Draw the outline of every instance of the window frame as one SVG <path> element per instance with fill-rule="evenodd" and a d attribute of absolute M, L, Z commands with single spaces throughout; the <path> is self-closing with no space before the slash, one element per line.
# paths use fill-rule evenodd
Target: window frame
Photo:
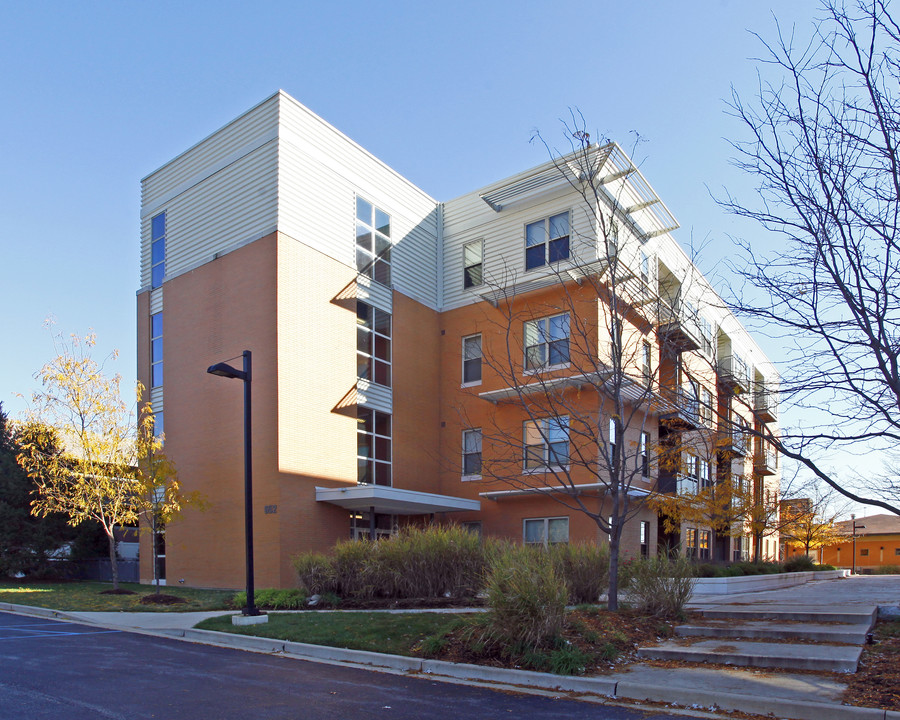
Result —
<path fill-rule="evenodd" d="M 527 320 L 523 324 L 523 368 L 524 374 L 531 374 L 543 371 L 564 368 L 569 366 L 571 362 L 570 348 L 571 340 L 571 320 L 569 312 L 565 312 Z M 553 334 L 554 320 L 565 317 L 565 337 L 554 338 Z M 559 362 L 551 362 L 554 351 L 565 358 Z M 539 363 L 533 363 L 534 349 L 540 349 Z M 529 345 L 529 334 L 536 336 L 538 342 Z M 564 344 L 565 349 L 564 353 L 559 351 Z M 529 327 L 535 328 L 530 332 Z"/>
<path fill-rule="evenodd" d="M 392 357 L 393 351 L 392 342 L 392 314 L 362 300 L 357 300 L 357 378 L 388 388 L 392 387 Z M 367 362 L 368 376 L 364 376 L 360 371 L 363 359 Z M 368 337 L 366 350 L 360 348 L 361 340 L 364 336 Z M 362 321 L 361 308 L 367 308 L 367 321 Z M 387 320 L 387 330 L 386 334 L 379 320 L 383 323 L 385 316 Z M 383 354 L 386 347 L 387 360 L 379 355 L 379 345 Z"/>
<path fill-rule="evenodd" d="M 167 222 L 167 212 L 165 210 L 151 217 L 150 224 L 150 244 L 151 254 L 150 275 L 151 279 L 150 286 L 152 290 L 161 287 L 165 278 L 166 254 Z M 157 233 L 156 222 L 159 218 L 162 218 L 162 229 L 161 233 Z M 160 253 L 160 257 L 156 259 L 157 247 L 161 248 Z"/>
<path fill-rule="evenodd" d="M 650 433 L 646 431 L 642 431 L 640 436 L 639 455 L 641 466 L 642 478 L 650 478 L 650 464 L 649 449 L 651 438 Z"/>
<path fill-rule="evenodd" d="M 363 484 L 359 470 L 364 460 L 366 464 L 366 476 L 371 475 L 371 479 L 367 484 L 393 487 L 393 474 L 392 461 L 393 441 L 392 437 L 393 423 L 392 415 L 369 407 L 359 406 L 357 410 L 357 482 Z M 364 455 L 359 451 L 362 446 L 360 440 L 361 436 L 367 437 L 368 454 Z M 379 432 L 379 421 L 387 418 L 388 428 L 388 433 Z M 362 417 L 362 413 L 370 413 L 371 429 L 367 429 Z M 388 482 L 378 482 L 378 477 L 386 471 Z M 385 439 L 387 443 L 387 460 L 379 450 L 385 447 Z"/>
<path fill-rule="evenodd" d="M 392 288 L 392 264 L 391 253 L 393 248 L 391 215 L 357 193 L 354 204 L 355 243 L 354 245 L 356 272 L 388 288 Z M 371 208 L 371 213 L 367 219 L 360 216 L 362 202 Z M 386 225 L 379 225 L 379 213 L 386 219 Z M 369 242 L 361 241 L 369 235 Z"/>
<path fill-rule="evenodd" d="M 468 480 L 477 479 L 481 477 L 483 445 L 483 436 L 481 428 L 467 428 L 462 431 L 462 470 L 461 474 L 462 478 Z M 477 472 L 468 472 L 469 468 L 468 459 L 477 455 Z M 470 438 L 477 438 L 477 451 L 469 450 L 467 440 Z"/>
<path fill-rule="evenodd" d="M 484 286 L 484 239 L 479 239 L 462 244 L 463 262 L 463 290 Z M 468 249 L 475 246 L 478 248 L 478 262 L 469 264 Z M 469 271 L 477 267 L 478 269 L 477 282 L 471 280 L 472 275 Z"/>
<path fill-rule="evenodd" d="M 483 340 L 481 332 L 462 337 L 461 342 L 461 387 L 468 387 L 481 385 L 483 381 Z M 467 363 L 472 363 L 477 360 L 478 374 L 477 380 L 467 380 Z M 467 357 L 467 342 L 477 340 L 478 342 L 478 353 L 477 357 Z"/>
<path fill-rule="evenodd" d="M 523 545 L 528 546 L 542 546 L 545 548 L 552 544 L 568 544 L 570 540 L 570 520 L 569 516 L 552 516 L 548 517 L 522 518 L 522 531 Z M 550 522 L 564 522 L 565 528 L 565 540 L 550 541 Z M 541 540 L 528 542 L 527 527 L 529 523 L 542 523 Z"/>
<path fill-rule="evenodd" d="M 150 388 L 163 387 L 164 381 L 164 322 L 163 311 L 150 314 Z M 158 332 L 155 326 L 157 317 L 159 323 Z"/>
<path fill-rule="evenodd" d="M 523 473 L 535 473 L 551 471 L 568 467 L 570 460 L 570 420 L 568 416 L 549 417 L 523 421 Z M 551 462 L 559 457 L 559 451 L 553 447 L 561 445 L 565 443 L 565 463 Z M 552 440 L 552 434 L 555 430 L 565 434 L 565 440 Z M 529 426 L 535 427 L 531 439 L 537 438 L 539 442 L 529 443 Z"/>
<path fill-rule="evenodd" d="M 526 223 L 524 227 L 525 255 L 525 272 L 553 265 L 571 258 L 571 209 L 563 211 Z M 566 233 L 554 236 L 550 235 L 557 227 L 551 222 L 563 217 L 566 219 Z M 541 225 L 541 241 L 532 241 L 532 235 L 529 229 L 538 227 L 536 226 Z M 534 250 L 541 248 L 541 262 L 533 262 L 537 255 Z M 564 247 L 564 254 L 560 254 L 559 247 Z M 555 258 L 553 252 L 558 253 Z"/>

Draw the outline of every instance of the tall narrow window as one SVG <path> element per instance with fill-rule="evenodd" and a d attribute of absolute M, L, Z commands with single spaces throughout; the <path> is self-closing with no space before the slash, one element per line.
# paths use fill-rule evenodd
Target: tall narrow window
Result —
<path fill-rule="evenodd" d="M 643 381 L 646 387 L 650 388 L 652 381 L 652 351 L 650 343 L 646 341 L 642 341 L 642 352 L 641 361 L 642 365 L 641 369 Z"/>
<path fill-rule="evenodd" d="M 646 521 L 640 521 L 640 553 L 642 557 L 649 557 L 650 528 L 650 523 Z"/>
<path fill-rule="evenodd" d="M 150 358 L 151 362 L 150 385 L 151 388 L 160 387 L 163 385 L 163 315 L 161 311 L 150 316 L 150 322 L 151 327 L 150 334 Z"/>
<path fill-rule="evenodd" d="M 463 385 L 476 385 L 481 383 L 482 379 L 482 339 L 480 334 L 466 337 L 462 339 L 462 375 Z"/>
<path fill-rule="evenodd" d="M 713 420 L 713 397 L 711 391 L 705 387 L 701 387 L 700 394 L 700 412 L 701 420 L 708 426 L 712 426 Z"/>
<path fill-rule="evenodd" d="M 391 486 L 391 415 L 363 407 L 357 409 L 358 469 L 358 483 Z"/>
<path fill-rule="evenodd" d="M 712 358 L 714 354 L 714 336 L 712 323 L 707 319 L 701 315 L 699 317 L 699 321 L 701 337 L 701 350 L 707 357 Z"/>
<path fill-rule="evenodd" d="M 711 487 L 711 480 L 710 465 L 708 460 L 701 458 L 699 460 L 699 484 L 701 489 L 703 489 Z"/>
<path fill-rule="evenodd" d="M 617 426 L 615 418 L 610 418 L 608 426 L 608 457 L 611 464 L 615 465 L 619 457 L 618 450 L 618 439 Z"/>
<path fill-rule="evenodd" d="M 529 321 L 524 324 L 525 364 L 526 370 L 534 370 L 550 366 L 562 365 L 569 362 L 569 316 L 567 312 L 556 316 Z"/>
<path fill-rule="evenodd" d="M 526 421 L 524 425 L 525 469 L 540 469 L 569 465 L 569 417 L 557 417 L 533 421 Z"/>
<path fill-rule="evenodd" d="M 650 434 L 647 432 L 642 432 L 640 436 L 640 458 L 639 458 L 642 476 L 645 477 L 650 477 L 649 447 L 650 445 Z"/>
<path fill-rule="evenodd" d="M 564 260 L 569 257 L 569 213 L 565 212 L 526 225 L 526 270 L 532 269 Z"/>
<path fill-rule="evenodd" d="M 151 219 L 151 288 L 158 288 L 162 283 L 165 275 L 166 235 L 166 213 L 162 212 Z"/>
<path fill-rule="evenodd" d="M 482 451 L 482 434 L 481 429 L 472 429 L 463 431 L 463 476 L 477 476 L 481 474 Z"/>
<path fill-rule="evenodd" d="M 389 215 L 362 198 L 356 197 L 356 262 L 358 272 L 386 286 L 391 285 L 391 220 Z"/>
<path fill-rule="evenodd" d="M 357 370 L 359 378 L 366 379 L 387 387 L 391 387 L 391 314 L 358 300 L 357 305 Z"/>
<path fill-rule="evenodd" d="M 480 239 L 474 242 L 466 243 L 463 247 L 463 257 L 464 271 L 463 276 L 464 284 L 464 288 L 476 287 L 483 284 L 483 243 Z"/>

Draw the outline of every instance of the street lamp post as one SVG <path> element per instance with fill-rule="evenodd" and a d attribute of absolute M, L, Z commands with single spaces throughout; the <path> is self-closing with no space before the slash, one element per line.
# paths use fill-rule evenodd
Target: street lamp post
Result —
<path fill-rule="evenodd" d="M 851 514 L 852 534 L 852 563 L 851 574 L 856 575 L 856 531 L 859 529 L 865 529 L 866 525 L 859 525 L 856 523 L 855 514 Z"/>
<path fill-rule="evenodd" d="M 255 605 L 254 589 L 253 541 L 252 500 L 252 458 L 251 435 L 251 381 L 252 377 L 251 366 L 252 354 L 248 349 L 242 352 L 243 369 L 239 370 L 223 362 L 212 365 L 207 369 L 207 373 L 223 377 L 242 380 L 244 389 L 244 471 L 245 511 L 246 577 L 246 605 L 242 610 L 242 615 L 249 617 L 265 617 Z"/>

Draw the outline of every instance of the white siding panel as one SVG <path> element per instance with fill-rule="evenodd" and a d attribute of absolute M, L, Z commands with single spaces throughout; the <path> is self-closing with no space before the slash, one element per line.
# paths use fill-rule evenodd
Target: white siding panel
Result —
<path fill-rule="evenodd" d="M 357 298 L 383 311 L 393 314 L 393 309 L 392 305 L 393 295 L 390 289 L 364 276 L 358 276 L 357 281 Z"/>
<path fill-rule="evenodd" d="M 164 411 L 164 405 L 163 398 L 164 396 L 163 387 L 156 387 L 151 389 L 149 395 L 154 413 L 159 413 Z"/>
<path fill-rule="evenodd" d="M 146 177 L 142 182 L 142 209 L 158 205 L 163 196 L 192 179 L 208 176 L 214 167 L 223 159 L 236 153 L 277 129 L 280 92 L 276 93 L 225 126 L 216 131 Z"/>
<path fill-rule="evenodd" d="M 150 291 L 150 314 L 154 314 L 163 311 L 163 288 L 157 288 Z"/>
<path fill-rule="evenodd" d="M 437 308 L 437 202 L 294 100 L 286 97 L 282 106 L 280 136 L 280 163 L 279 228 L 296 239 L 350 266 L 355 262 L 355 195 L 359 194 L 391 215 L 394 249 L 392 253 L 392 281 L 395 289 L 432 308 Z"/>

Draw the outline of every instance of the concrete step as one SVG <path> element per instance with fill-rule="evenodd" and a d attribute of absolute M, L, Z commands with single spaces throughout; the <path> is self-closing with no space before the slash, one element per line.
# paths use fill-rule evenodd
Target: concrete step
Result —
<path fill-rule="evenodd" d="M 862 648 L 853 646 L 818 645 L 740 641 L 705 640 L 686 645 L 670 639 L 656 646 L 638 648 L 638 657 L 661 660 L 676 660 L 701 663 L 714 663 L 750 667 L 780 668 L 796 670 L 810 670 L 851 673 L 856 671 Z"/>
<path fill-rule="evenodd" d="M 865 637 L 870 628 L 866 625 L 803 623 L 789 623 L 763 620 L 739 621 L 729 620 L 715 620 L 703 625 L 682 625 L 675 628 L 676 635 L 683 637 L 739 638 L 771 640 L 804 640 L 817 642 L 855 644 L 862 645 L 865 641 Z"/>
<path fill-rule="evenodd" d="M 877 616 L 877 606 L 812 607 L 804 606 L 775 606 L 755 605 L 751 606 L 729 605 L 702 608 L 700 611 L 704 618 L 726 618 L 744 620 L 754 620 L 761 619 L 787 622 L 840 623 L 864 626 L 871 628 Z"/>

